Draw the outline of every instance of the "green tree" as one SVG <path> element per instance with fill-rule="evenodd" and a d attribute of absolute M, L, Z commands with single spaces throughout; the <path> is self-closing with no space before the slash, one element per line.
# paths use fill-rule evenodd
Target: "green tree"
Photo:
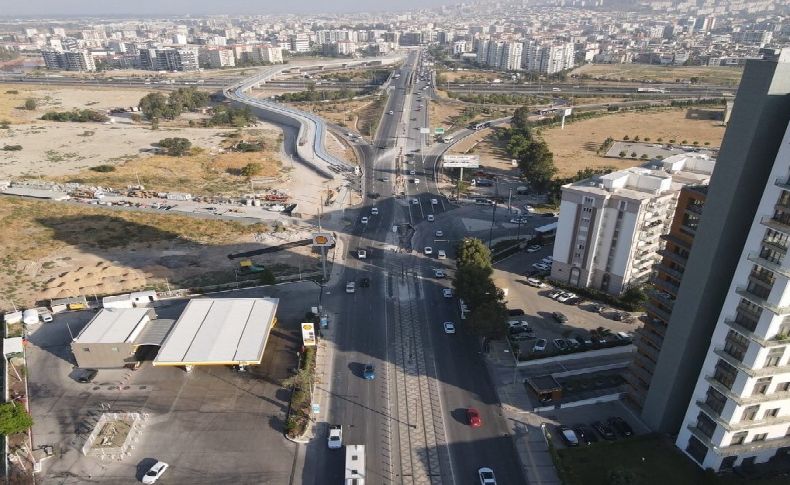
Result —
<path fill-rule="evenodd" d="M 456 253 L 457 254 L 456 261 L 459 268 L 465 266 L 473 266 L 490 269 L 492 267 L 491 258 L 491 252 L 481 240 L 476 238 L 466 238 L 458 245 Z"/>
<path fill-rule="evenodd" d="M 175 137 L 171 138 L 166 138 L 159 141 L 158 144 L 160 147 L 165 149 L 167 154 L 171 156 L 181 156 L 187 153 L 191 147 L 191 143 L 188 139 L 179 137 Z"/>
<path fill-rule="evenodd" d="M 523 174 L 530 182 L 534 186 L 540 190 L 545 189 L 557 171 L 553 161 L 553 154 L 549 149 L 547 144 L 543 140 L 531 143 L 518 162 L 520 168 Z"/>
<path fill-rule="evenodd" d="M 24 104 L 25 109 L 31 111 L 36 109 L 37 108 L 37 104 L 35 100 L 31 98 L 27 98 Z"/>
<path fill-rule="evenodd" d="M 241 170 L 241 175 L 249 177 L 257 175 L 261 173 L 263 166 L 259 163 L 251 162 L 244 166 Z"/>
<path fill-rule="evenodd" d="M 511 123 L 512 128 L 519 131 L 529 131 L 529 120 L 528 118 L 530 113 L 528 106 L 523 106 L 518 108 L 514 111 Z"/>
<path fill-rule="evenodd" d="M 6 436 L 22 432 L 30 428 L 33 423 L 33 419 L 22 404 L 15 402 L 7 402 L 0 404 L 0 433 Z"/>
<path fill-rule="evenodd" d="M 161 93 L 158 92 L 154 93 L 149 93 L 141 99 L 138 105 L 142 113 L 146 119 L 153 120 L 163 118 L 171 119 L 181 113 L 175 113 L 168 104 L 168 99 Z"/>
<path fill-rule="evenodd" d="M 503 338 L 506 334 L 507 325 L 506 323 L 508 315 L 506 307 L 501 301 L 493 300 L 488 300 L 476 306 L 474 305 L 467 321 L 470 329 L 474 334 L 484 336 L 491 338 Z"/>

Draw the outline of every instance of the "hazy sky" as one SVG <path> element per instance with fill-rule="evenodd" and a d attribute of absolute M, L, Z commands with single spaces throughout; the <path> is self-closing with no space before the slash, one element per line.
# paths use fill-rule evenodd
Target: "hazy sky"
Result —
<path fill-rule="evenodd" d="M 0 16 L 22 15 L 43 17 L 60 15 L 111 14 L 150 15 L 171 14 L 179 15 L 190 14 L 194 15 L 211 14 L 246 14 L 328 12 L 353 12 L 391 10 L 404 10 L 419 7 L 431 7 L 454 2 L 450 0 L 314 0 L 285 1 L 281 0 L 136 0 L 132 1 L 110 0 L 0 0 Z"/>

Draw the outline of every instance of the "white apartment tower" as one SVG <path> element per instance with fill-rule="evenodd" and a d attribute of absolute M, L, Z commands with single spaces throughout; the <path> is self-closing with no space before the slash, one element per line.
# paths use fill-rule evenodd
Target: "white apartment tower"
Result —
<path fill-rule="evenodd" d="M 521 70 L 521 66 L 523 49 L 523 44 L 519 42 L 509 42 L 505 43 L 499 68 L 503 70 L 512 71 L 517 71 Z"/>
<path fill-rule="evenodd" d="M 677 446 L 704 468 L 724 470 L 737 466 L 768 461 L 773 456 L 790 454 L 790 260 L 786 256 L 790 241 L 790 126 L 788 126 L 755 214 L 714 330 L 708 350 L 676 442 Z"/>
<path fill-rule="evenodd" d="M 703 154 L 689 153 L 671 156 L 665 159 L 591 178 L 563 186 L 559 218 L 555 240 L 551 278 L 578 287 L 589 287 L 617 295 L 631 287 L 645 282 L 649 279 L 654 264 L 660 260 L 661 236 L 669 231 L 680 189 L 686 185 L 707 185 L 716 162 Z"/>

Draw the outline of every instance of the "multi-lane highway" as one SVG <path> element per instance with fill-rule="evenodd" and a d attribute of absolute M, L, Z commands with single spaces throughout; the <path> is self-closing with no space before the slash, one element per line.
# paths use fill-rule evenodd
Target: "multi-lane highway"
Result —
<path fill-rule="evenodd" d="M 485 367 L 477 339 L 468 333 L 459 317 L 457 298 L 444 297 L 442 289 L 451 287 L 450 278 L 434 278 L 434 268 L 443 268 L 451 275 L 454 240 L 461 238 L 463 231 L 452 221 L 453 206 L 438 194 L 434 180 L 432 159 L 420 157 L 420 129 L 429 126 L 426 101 L 431 93 L 413 72 L 420 72 L 419 52 L 412 52 L 391 85 L 388 101 L 373 145 L 364 148 L 366 193 L 379 193 L 379 197 L 367 200 L 355 214 L 346 243 L 348 251 L 343 279 L 329 289 L 324 304 L 334 317 L 331 381 L 321 385 L 332 392 L 326 421 L 344 426 L 345 444 L 367 444 L 367 479 L 372 483 L 426 483 L 465 484 L 475 482 L 478 467 L 493 467 L 500 483 L 525 483 Z M 343 479 L 343 453 L 327 449 L 319 444 L 309 448 L 308 467 L 312 483 L 336 483 Z M 465 412 L 470 406 L 479 409 L 484 424 L 480 428 L 469 427 Z M 376 378 L 371 380 L 362 379 L 364 364 L 374 364 Z M 442 322 L 453 321 L 459 330 L 456 334 L 445 334 Z M 345 293 L 345 283 L 351 281 L 358 283 L 355 293 Z M 436 259 L 439 249 L 446 251 L 449 259 Z M 424 255 L 424 246 L 433 246 L 432 255 Z M 358 249 L 367 251 L 365 260 L 358 257 Z M 360 287 L 364 277 L 369 281 L 369 287 Z M 447 235 L 436 237 L 437 229 Z"/>

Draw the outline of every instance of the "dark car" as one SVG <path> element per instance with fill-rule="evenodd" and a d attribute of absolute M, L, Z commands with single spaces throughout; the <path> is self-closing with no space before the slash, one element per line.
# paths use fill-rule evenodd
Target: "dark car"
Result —
<path fill-rule="evenodd" d="M 89 383 L 98 375 L 98 370 L 94 369 L 77 369 L 76 380 L 81 383 Z"/>
<path fill-rule="evenodd" d="M 606 424 L 600 421 L 592 422 L 592 426 L 605 440 L 615 440 L 616 436 L 613 430 Z"/>
<path fill-rule="evenodd" d="M 552 315 L 555 320 L 560 323 L 564 323 L 568 321 L 568 319 L 563 313 L 559 312 L 553 312 Z"/>
<path fill-rule="evenodd" d="M 363 371 L 363 378 L 367 380 L 371 380 L 375 379 L 375 372 L 373 364 L 366 364 Z"/>
<path fill-rule="evenodd" d="M 557 426 L 557 431 L 560 437 L 567 447 L 575 447 L 579 445 L 579 441 L 578 437 L 575 432 L 575 431 L 566 426 Z"/>
<path fill-rule="evenodd" d="M 590 430 L 582 425 L 575 425 L 572 429 L 576 434 L 580 443 L 584 444 L 589 445 L 598 441 L 597 436 Z"/>
<path fill-rule="evenodd" d="M 368 278 L 362 278 L 360 281 L 360 287 L 369 287 L 370 285 L 370 279 Z"/>
<path fill-rule="evenodd" d="M 607 422 L 613 428 L 621 435 L 625 437 L 629 437 L 633 435 L 633 431 L 629 424 L 621 417 L 610 417 Z"/>
<path fill-rule="evenodd" d="M 511 316 L 518 316 L 525 315 L 525 314 L 524 310 L 520 309 L 508 309 L 508 315 Z"/>

